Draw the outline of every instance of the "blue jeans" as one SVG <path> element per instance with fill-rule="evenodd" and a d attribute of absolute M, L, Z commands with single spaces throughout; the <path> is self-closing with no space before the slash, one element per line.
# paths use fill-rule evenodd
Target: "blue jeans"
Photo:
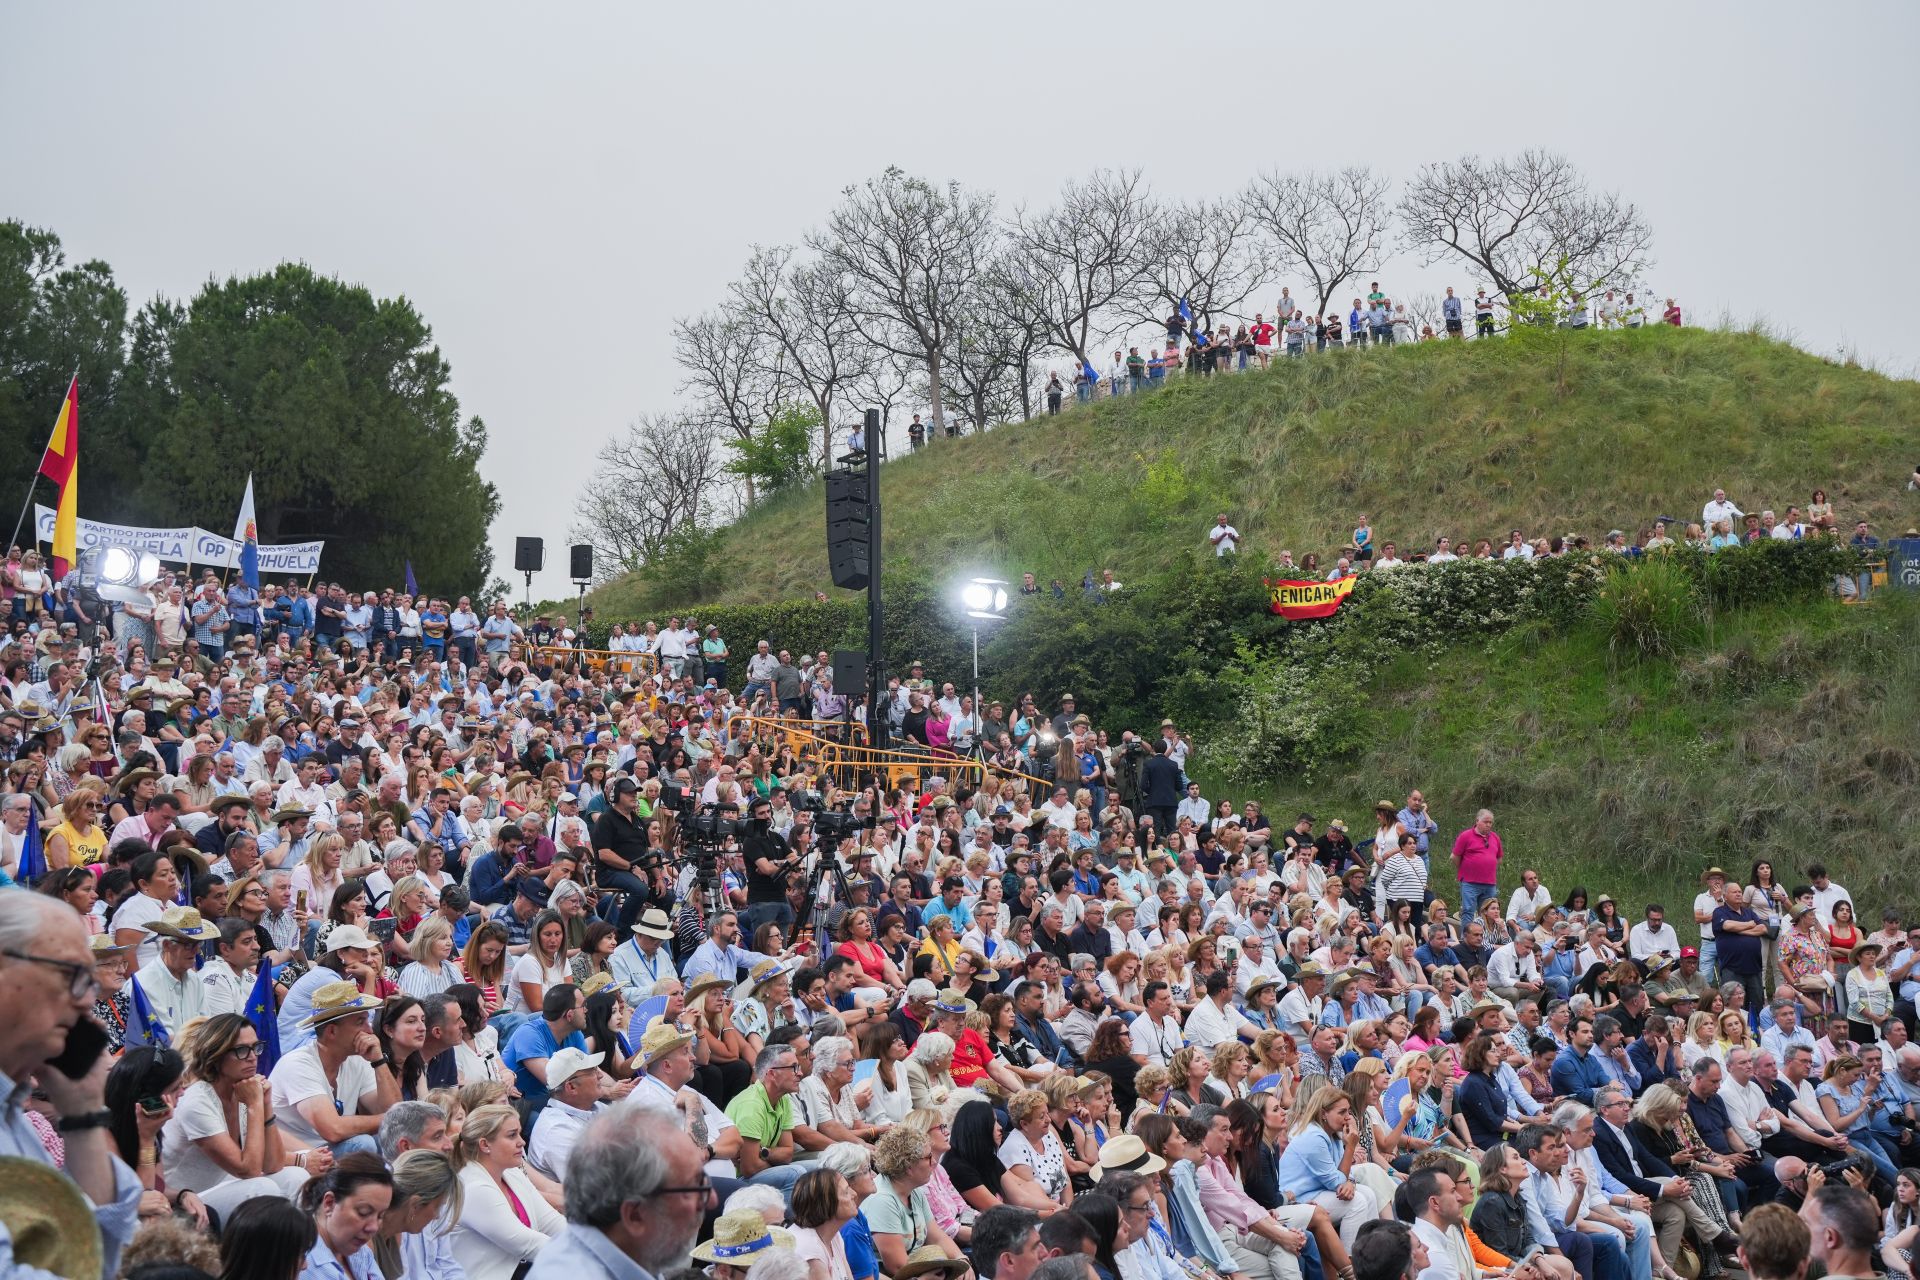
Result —
<path fill-rule="evenodd" d="M 336 1159 L 350 1154 L 363 1153 L 377 1156 L 381 1155 L 376 1137 L 371 1134 L 359 1134 L 336 1143 L 329 1144 L 329 1148 Z"/>
<path fill-rule="evenodd" d="M 816 1163 L 793 1162 L 786 1165 L 771 1166 L 745 1180 L 747 1185 L 771 1186 L 779 1190 L 790 1208 L 794 1184 L 806 1173 L 821 1166 Z"/>
<path fill-rule="evenodd" d="M 1087 403 L 1091 401 L 1093 394 L 1093 387 L 1089 384 L 1081 384 L 1075 388 L 1076 400 L 1080 403 Z"/>
<path fill-rule="evenodd" d="M 1717 985 L 1719 980 L 1717 972 L 1717 948 L 1715 940 L 1710 938 L 1703 938 L 1699 946 L 1699 969 L 1709 982 Z"/>
<path fill-rule="evenodd" d="M 1493 884 L 1482 884 L 1460 881 L 1461 898 L 1458 918 L 1463 921 L 1471 920 L 1477 916 L 1480 908 L 1486 901 L 1497 898 L 1497 886 Z"/>

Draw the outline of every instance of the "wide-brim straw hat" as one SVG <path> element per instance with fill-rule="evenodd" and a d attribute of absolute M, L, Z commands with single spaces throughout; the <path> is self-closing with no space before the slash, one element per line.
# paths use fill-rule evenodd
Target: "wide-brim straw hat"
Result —
<path fill-rule="evenodd" d="M 95 1280 L 103 1269 L 103 1243 L 91 1203 L 70 1178 L 52 1165 L 22 1157 L 0 1157 L 0 1220 L 11 1240 L 11 1260 L 25 1269 L 80 1280 Z"/>
<path fill-rule="evenodd" d="M 1089 1176 L 1096 1182 L 1102 1179 L 1106 1172 L 1130 1172 L 1148 1176 L 1162 1171 L 1167 1167 L 1165 1159 L 1147 1149 L 1142 1139 L 1132 1134 L 1120 1134 L 1110 1139 L 1099 1148 L 1098 1162 L 1089 1172 Z"/>
<path fill-rule="evenodd" d="M 726 1264 L 744 1270 L 754 1258 L 772 1248 L 791 1249 L 794 1244 L 794 1236 L 784 1229 L 769 1227 L 758 1210 L 737 1210 L 719 1215 L 714 1223 L 714 1237 L 697 1245 L 691 1252 L 693 1259 L 710 1264 Z"/>
<path fill-rule="evenodd" d="M 926 1245 L 912 1251 L 908 1256 L 906 1264 L 893 1274 L 893 1280 L 908 1280 L 934 1272 L 942 1272 L 954 1276 L 964 1275 L 970 1265 L 965 1258 L 951 1257 L 943 1253 L 938 1246 Z"/>

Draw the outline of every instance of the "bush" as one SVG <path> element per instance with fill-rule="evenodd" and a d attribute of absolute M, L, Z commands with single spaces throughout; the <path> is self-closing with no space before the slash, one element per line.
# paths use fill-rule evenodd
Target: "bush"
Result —
<path fill-rule="evenodd" d="M 1669 658 L 1698 643 L 1704 633 L 1705 613 L 1701 603 L 1699 583 L 1686 565 L 1663 556 L 1635 564 L 1624 560 L 1614 566 L 1592 606 L 1595 619 L 1608 639 L 1609 651 L 1616 661 L 1623 658 L 1635 661 Z"/>

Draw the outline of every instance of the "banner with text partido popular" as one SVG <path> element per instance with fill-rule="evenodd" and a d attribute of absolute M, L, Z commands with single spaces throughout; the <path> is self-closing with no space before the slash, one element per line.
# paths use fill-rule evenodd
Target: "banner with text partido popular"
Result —
<path fill-rule="evenodd" d="M 1334 613 L 1352 590 L 1357 577 L 1348 576 L 1330 581 L 1263 580 L 1271 593 L 1271 612 L 1293 620 L 1325 618 Z"/>
<path fill-rule="evenodd" d="M 238 567 L 242 543 L 199 527 L 148 528 L 81 519 L 77 523 L 77 545 L 79 550 L 117 545 L 149 552 L 165 563 L 226 569 Z M 264 576 L 311 575 L 317 573 L 325 541 L 258 547 L 260 571 Z M 56 513 L 52 508 L 35 504 L 36 536 L 42 543 L 51 541 Z"/>

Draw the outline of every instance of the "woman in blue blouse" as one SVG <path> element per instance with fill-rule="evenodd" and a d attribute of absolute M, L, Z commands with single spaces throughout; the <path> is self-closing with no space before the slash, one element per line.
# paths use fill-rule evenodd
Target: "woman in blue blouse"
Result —
<path fill-rule="evenodd" d="M 1348 1096 L 1338 1089 L 1323 1086 L 1304 1102 L 1297 1103 L 1288 1146 L 1282 1154 L 1276 1174 L 1278 1186 L 1293 1192 L 1301 1203 L 1311 1202 L 1323 1208 L 1339 1227 L 1342 1243 L 1350 1251 L 1362 1223 L 1381 1215 L 1376 1193 L 1352 1180 L 1348 1174 L 1357 1154 L 1361 1134 Z"/>

